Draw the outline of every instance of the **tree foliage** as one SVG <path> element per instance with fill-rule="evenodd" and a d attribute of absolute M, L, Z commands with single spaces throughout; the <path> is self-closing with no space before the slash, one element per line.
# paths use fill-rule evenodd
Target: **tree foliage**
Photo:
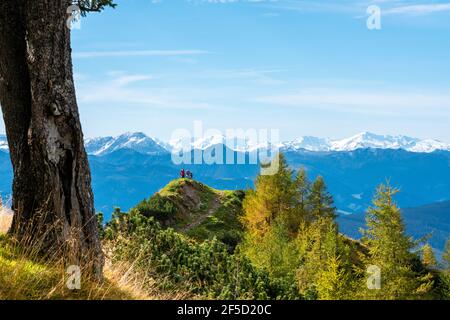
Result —
<path fill-rule="evenodd" d="M 363 231 L 364 236 L 363 240 L 369 251 L 369 256 L 366 261 L 367 266 L 372 265 L 377 266 L 381 271 L 381 288 L 378 290 L 366 290 L 365 295 L 370 298 L 377 299 L 414 299 L 426 295 L 430 290 L 432 285 L 429 274 L 419 274 L 417 266 L 419 260 L 417 255 L 413 251 L 415 244 L 411 237 L 406 235 L 404 222 L 401 216 L 401 212 L 395 203 L 393 198 L 400 191 L 388 185 L 380 185 L 373 201 L 373 207 L 369 208 L 366 217 L 367 229 Z"/>
<path fill-rule="evenodd" d="M 99 12 L 106 8 L 106 7 L 110 7 L 114 8 L 117 6 L 114 2 L 114 0 L 72 0 L 72 3 L 78 6 L 81 10 L 84 15 L 88 12 Z"/>

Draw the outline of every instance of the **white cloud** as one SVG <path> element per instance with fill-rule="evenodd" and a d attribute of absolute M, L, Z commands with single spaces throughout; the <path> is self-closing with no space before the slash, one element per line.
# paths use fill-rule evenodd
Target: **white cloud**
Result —
<path fill-rule="evenodd" d="M 137 50 L 133 51 L 98 51 L 76 52 L 73 53 L 73 57 L 77 59 L 95 58 L 116 57 L 127 57 L 150 56 L 167 56 L 171 57 L 176 56 L 184 56 L 201 55 L 208 54 L 211 52 L 200 50 Z"/>
<path fill-rule="evenodd" d="M 162 88 L 153 83 L 146 83 L 157 78 L 151 75 L 144 75 L 128 74 L 118 71 L 113 71 L 108 73 L 109 79 L 102 81 L 92 81 L 88 82 L 80 81 L 77 85 L 77 94 L 78 100 L 81 105 L 90 105 L 94 104 L 109 105 L 123 105 L 124 107 L 134 105 L 141 105 L 146 107 L 178 109 L 206 109 L 211 108 L 209 104 L 201 99 L 202 95 L 198 93 L 193 93 L 189 90 L 181 88 Z"/>
<path fill-rule="evenodd" d="M 300 108 L 316 108 L 341 112 L 353 112 L 369 114 L 382 114 L 387 115 L 391 114 L 406 115 L 410 113 L 421 114 L 436 114 L 450 116 L 450 94 L 442 93 L 386 92 L 370 92 L 338 91 L 328 88 L 321 89 L 303 90 L 294 93 L 263 96 L 251 100 L 255 102 L 277 106 L 293 107 Z"/>
<path fill-rule="evenodd" d="M 396 7 L 383 11 L 383 14 L 387 15 L 398 14 L 421 15 L 429 14 L 439 12 L 450 11 L 450 3 L 443 3 L 441 4 L 427 4 L 411 5 Z"/>

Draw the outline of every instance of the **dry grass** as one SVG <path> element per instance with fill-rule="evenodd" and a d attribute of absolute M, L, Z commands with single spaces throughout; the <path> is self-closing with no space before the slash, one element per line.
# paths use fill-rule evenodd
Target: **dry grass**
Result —
<path fill-rule="evenodd" d="M 3 235 L 0 239 L 0 300 L 36 300 L 59 299 L 94 300 L 112 299 L 116 300 L 127 299 L 135 299 L 132 293 L 122 289 L 118 285 L 106 278 L 102 283 L 81 278 L 81 290 L 69 290 L 66 285 L 68 279 L 68 275 L 64 266 L 56 261 L 52 263 L 41 260 L 37 257 L 30 257 L 28 251 L 26 254 L 19 248 Z"/>
<path fill-rule="evenodd" d="M 0 207 L 0 300 L 49 300 L 53 299 L 90 300 L 173 300 L 194 298 L 190 294 L 177 290 L 164 291 L 158 287 L 159 280 L 149 277 L 147 273 L 137 272 L 131 263 L 123 262 L 113 264 L 107 257 L 104 272 L 104 281 L 100 282 L 82 278 L 80 290 L 69 290 L 66 284 L 69 275 L 66 273 L 66 269 L 61 261 L 50 262 L 42 259 L 32 245 L 21 246 L 15 243 L 6 234 L 10 228 L 13 216 L 12 211 L 5 207 Z"/>
<path fill-rule="evenodd" d="M 0 300 L 167 300 L 190 299 L 195 297 L 180 290 L 174 290 L 166 291 L 158 288 L 158 279 L 152 278 L 143 273 L 136 272 L 132 264 L 123 262 L 113 264 L 107 259 L 104 271 L 104 280 L 99 282 L 81 278 L 81 290 L 68 290 L 67 285 L 68 275 L 64 266 L 56 261 L 52 263 L 42 260 L 28 249 L 24 250 L 14 244 L 8 237 L 0 235 Z"/>
<path fill-rule="evenodd" d="M 136 299 L 141 300 L 172 300 L 195 299 L 195 297 L 191 294 L 178 289 L 170 290 L 163 290 L 158 287 L 158 278 L 148 277 L 148 273 L 137 272 L 131 263 L 123 262 L 112 264 L 107 260 L 104 272 L 105 277 L 111 282 L 116 284 L 125 292 L 127 292 Z"/>
<path fill-rule="evenodd" d="M 5 207 L 0 206 L 0 234 L 4 234 L 7 233 L 11 225 L 13 217 L 13 215 L 12 211 Z"/>

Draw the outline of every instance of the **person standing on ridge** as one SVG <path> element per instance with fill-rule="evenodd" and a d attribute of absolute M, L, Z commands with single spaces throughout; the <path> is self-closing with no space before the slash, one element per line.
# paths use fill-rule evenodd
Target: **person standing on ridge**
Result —
<path fill-rule="evenodd" d="M 184 169 L 181 169 L 180 174 L 181 178 L 185 178 L 186 174 Z"/>

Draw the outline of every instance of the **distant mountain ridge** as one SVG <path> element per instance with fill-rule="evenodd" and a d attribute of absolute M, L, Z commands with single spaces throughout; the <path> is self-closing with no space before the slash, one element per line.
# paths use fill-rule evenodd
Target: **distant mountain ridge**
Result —
<path fill-rule="evenodd" d="M 146 154 L 159 154 L 182 149 L 186 144 L 190 149 L 199 150 L 205 150 L 218 145 L 225 145 L 232 150 L 242 152 L 250 152 L 255 150 L 269 147 L 268 142 L 257 142 L 246 139 L 242 139 L 236 138 L 229 142 L 226 137 L 219 135 L 201 138 L 196 140 L 184 141 L 177 139 L 166 142 L 151 138 L 142 133 L 127 133 L 114 138 L 110 137 L 104 138 L 86 139 L 86 147 L 89 154 L 96 155 L 107 154 L 122 148 L 128 148 Z M 334 140 L 326 138 L 321 138 L 309 136 L 305 136 L 291 141 L 281 142 L 276 145 L 281 151 L 295 151 L 304 150 L 314 152 L 345 151 L 351 151 L 370 148 L 377 149 L 402 149 L 410 152 L 429 153 L 440 150 L 445 151 L 450 151 L 450 144 L 431 139 L 419 139 L 400 135 L 396 136 L 386 135 L 379 135 L 367 132 L 363 132 L 352 137 L 340 140 Z"/>
<path fill-rule="evenodd" d="M 450 200 L 450 151 L 418 152 L 406 151 L 402 149 L 362 148 L 349 151 L 309 151 L 305 148 L 284 149 L 287 161 L 293 169 L 306 168 L 310 178 L 314 179 L 319 175 L 323 176 L 339 210 L 343 230 L 347 235 L 358 236 L 358 228 L 363 220 L 363 213 L 371 203 L 375 187 L 389 180 L 392 185 L 400 188 L 401 192 L 395 198 L 401 208 L 412 208 Z M 144 135 L 130 133 L 115 138 L 109 137 L 87 140 L 86 146 L 89 153 L 89 162 L 91 167 L 95 206 L 96 210 L 104 212 L 106 220 L 110 219 L 114 206 L 126 211 L 156 192 L 178 177 L 181 168 L 190 169 L 194 174 L 194 179 L 220 190 L 235 190 L 252 188 L 254 179 L 259 174 L 259 164 L 230 165 L 222 164 L 175 165 L 166 145 Z M 419 230 L 436 230 L 433 243 L 440 251 L 442 242 L 450 232 L 449 226 L 444 223 L 450 214 L 448 207 L 438 208 L 434 206 L 407 217 L 406 222 L 413 227 L 410 231 L 413 236 L 420 237 L 425 234 Z M 5 200 L 10 196 L 13 176 L 10 158 L 6 152 L 0 152 L 0 193 Z M 307 149 L 317 148 L 325 142 L 311 137 L 297 142 L 311 145 Z M 367 146 L 369 139 L 365 139 L 358 144 L 358 139 L 351 139 L 355 143 L 350 147 Z M 198 147 L 208 145 L 217 147 L 217 140 L 209 141 L 203 140 Z M 437 212 L 441 212 L 433 217 L 427 215 L 427 210 Z M 434 227 L 441 222 L 441 228 Z M 351 144 L 349 140 L 342 145 Z M 411 143 L 405 140 L 404 144 Z"/>
<path fill-rule="evenodd" d="M 176 139 L 166 142 L 148 136 L 141 132 L 128 132 L 115 137 L 109 136 L 105 137 L 89 138 L 85 140 L 85 147 L 89 155 L 101 156 L 123 149 L 130 149 L 145 154 L 152 155 L 168 153 L 174 150 L 179 150 L 186 146 L 190 149 L 197 150 L 205 150 L 220 145 L 225 145 L 232 150 L 242 152 L 251 152 L 256 150 L 269 148 L 271 146 L 266 142 L 253 141 L 250 139 L 235 138 L 230 141 L 225 136 L 221 135 L 209 136 L 185 141 L 185 139 Z M 423 139 L 423 140 L 402 135 L 395 136 L 389 135 L 380 135 L 368 132 L 363 132 L 348 138 L 337 140 L 308 136 L 304 136 L 294 140 L 277 143 L 275 146 L 282 151 L 297 151 L 304 150 L 314 152 L 332 152 L 330 151 L 343 152 L 354 151 L 360 149 L 400 149 L 411 152 L 420 153 L 430 153 L 436 151 L 450 151 L 450 144 L 433 139 Z M 8 148 L 6 136 L 0 134 L 0 151 L 8 152 Z"/>

